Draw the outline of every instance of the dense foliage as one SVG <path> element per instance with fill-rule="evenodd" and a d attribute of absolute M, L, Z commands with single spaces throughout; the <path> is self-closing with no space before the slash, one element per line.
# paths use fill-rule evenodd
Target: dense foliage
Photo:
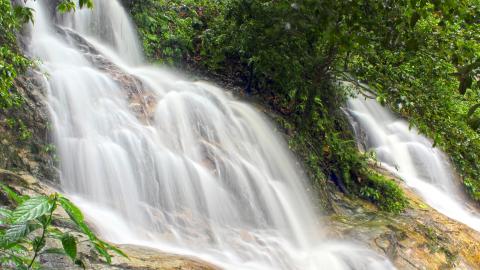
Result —
<path fill-rule="evenodd" d="M 480 200 L 480 168 L 478 163 L 480 151 L 479 121 L 474 106 L 480 99 L 479 75 L 480 59 L 480 1 L 415 1 L 407 5 L 395 4 L 378 15 L 383 22 L 388 22 L 380 33 L 388 33 L 389 35 L 373 35 L 367 46 L 362 46 L 363 52 L 352 56 L 348 65 L 348 71 L 373 86 L 383 101 L 390 104 L 392 108 L 408 118 L 421 131 L 434 140 L 434 144 L 444 149 L 453 159 L 468 191 L 474 199 Z"/>
<path fill-rule="evenodd" d="M 139 35 L 143 41 L 143 47 L 148 58 L 163 63 L 179 66 L 188 63 L 194 63 L 201 60 L 202 42 L 202 35 L 207 29 L 212 18 L 219 15 L 220 10 L 222 10 L 224 1 L 220 0 L 150 0 L 140 1 L 124 0 L 123 2 L 132 13 L 133 19 L 138 26 Z"/>
<path fill-rule="evenodd" d="M 408 201 L 404 195 L 402 190 L 392 180 L 388 179 L 384 176 L 370 170 L 366 170 L 365 177 L 363 177 L 367 180 L 364 185 L 360 187 L 358 192 L 362 198 L 366 199 L 378 205 L 380 209 L 390 212 L 394 213 L 398 213 L 404 210 L 408 205 Z"/>
<path fill-rule="evenodd" d="M 480 138 L 477 131 L 480 124 L 478 107 L 473 107 L 479 100 L 480 41 L 479 26 L 480 2 L 476 0 L 447 1 L 371 0 L 364 1 L 328 0 L 273 1 L 269 0 L 188 1 L 172 0 L 150 0 L 146 1 L 125 1 L 135 18 L 148 55 L 165 62 L 192 62 L 211 71 L 240 79 L 248 92 L 256 92 L 277 110 L 293 121 L 293 129 L 299 141 L 306 141 L 317 150 L 312 154 L 318 165 L 344 192 L 353 192 L 361 196 L 366 193 L 365 183 L 371 183 L 370 188 L 377 186 L 363 172 L 366 157 L 358 154 L 339 109 L 352 92 L 337 84 L 338 80 L 362 81 L 368 84 L 379 100 L 409 119 L 422 132 L 434 139 L 433 144 L 445 150 L 452 158 L 471 196 L 480 201 L 480 169 L 477 161 L 480 150 Z"/>
<path fill-rule="evenodd" d="M 14 82 L 17 76 L 22 73 L 33 64 L 31 60 L 26 58 L 20 51 L 17 40 L 17 35 L 25 23 L 29 22 L 33 22 L 34 12 L 32 9 L 20 4 L 13 5 L 11 0 L 0 0 L 0 89 L 0 110 L 7 109 L 22 104 L 22 97 L 15 91 Z M 69 0 L 63 0 L 58 2 L 57 8 L 61 12 L 65 12 L 74 11 L 76 7 L 75 1 Z M 93 5 L 93 0 L 81 0 L 77 3 L 79 8 L 87 7 L 92 9 Z"/>
<path fill-rule="evenodd" d="M 377 186 L 365 169 L 368 157 L 358 153 L 340 108 L 352 92 L 336 82 L 340 80 L 362 81 L 368 84 L 378 99 L 411 120 L 412 124 L 434 140 L 433 144 L 445 150 L 453 159 L 469 193 L 475 199 L 480 200 L 480 169 L 477 161 L 480 150 L 480 112 L 479 108 L 480 36 L 479 24 L 480 4 L 478 0 L 443 1 L 431 0 L 414 1 L 402 0 L 363 1 L 303 0 L 294 2 L 285 0 L 225 0 L 151 0 L 141 1 L 123 0 L 136 22 L 147 55 L 151 60 L 176 65 L 191 65 L 234 78 L 244 85 L 247 93 L 257 94 L 288 119 L 296 142 L 308 143 L 315 150 L 306 159 L 314 162 L 342 191 L 359 195 L 368 193 L 366 187 L 373 188 Z M 5 108 L 20 104 L 21 100 L 12 87 L 17 74 L 32 64 L 18 52 L 15 36 L 22 24 L 32 19 L 32 12 L 29 8 L 13 7 L 9 0 L 1 0 L 0 42 L 0 107 Z M 63 12 L 75 10 L 74 0 L 59 1 L 58 9 Z M 79 6 L 93 7 L 92 0 L 78 1 Z"/>
<path fill-rule="evenodd" d="M 21 103 L 21 97 L 13 90 L 13 84 L 17 74 L 22 72 L 30 65 L 30 61 L 19 52 L 16 39 L 16 34 L 22 24 L 31 19 L 31 13 L 29 10 L 17 7 L 16 9 L 12 7 L 10 0 L 0 0 L 0 22 L 0 109 L 8 108 Z"/>
<path fill-rule="evenodd" d="M 126 257 L 124 253 L 115 247 L 99 239 L 90 229 L 85 223 L 84 218 L 80 210 L 71 202 L 66 198 L 58 194 L 53 194 L 49 196 L 41 196 L 31 197 L 18 195 L 8 187 L 2 185 L 2 193 L 14 203 L 18 205 L 15 209 L 11 210 L 7 208 L 0 208 L 0 265 L 2 269 L 40 269 L 42 265 L 38 262 L 38 258 L 43 254 L 59 254 L 68 256 L 76 265 L 86 268 L 83 262 L 78 256 L 77 251 L 78 236 L 67 230 L 62 230 L 52 225 L 55 221 L 63 219 L 58 216 L 56 210 L 60 208 L 67 213 L 75 230 L 82 233 L 92 245 L 94 250 L 110 264 L 112 255 L 108 252 L 113 252 Z M 47 244 L 47 241 L 58 241 L 62 248 L 54 248 L 51 244 Z"/>

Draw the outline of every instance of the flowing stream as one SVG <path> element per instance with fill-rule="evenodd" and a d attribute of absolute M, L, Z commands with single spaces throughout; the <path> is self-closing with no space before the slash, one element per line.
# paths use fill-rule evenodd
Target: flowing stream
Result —
<path fill-rule="evenodd" d="M 56 15 L 46 0 L 29 2 L 36 12 L 29 49 L 30 54 L 42 61 L 56 145 L 60 159 L 62 188 L 80 206 L 102 237 L 115 243 L 143 245 L 167 251 L 198 257 L 227 269 L 333 269 L 394 269 L 389 261 L 366 248 L 344 242 L 333 242 L 322 236 L 322 226 L 308 198 L 306 184 L 284 142 L 262 115 L 250 106 L 237 100 L 223 90 L 204 82 L 191 82 L 173 73 L 144 64 L 138 40 L 128 16 L 116 0 L 96 1 L 94 10 L 77 10 L 74 14 Z"/>
<path fill-rule="evenodd" d="M 465 196 L 460 186 L 454 171 L 445 154 L 438 149 L 433 147 L 433 143 L 414 128 L 410 129 L 407 122 L 397 117 L 386 108 L 381 106 L 376 100 L 363 97 L 359 97 L 348 100 L 347 108 L 359 142 L 365 149 L 375 151 L 377 158 L 385 168 L 402 179 L 422 197 L 424 201 L 439 212 L 480 232 L 480 215 L 472 208 L 467 205 Z"/>

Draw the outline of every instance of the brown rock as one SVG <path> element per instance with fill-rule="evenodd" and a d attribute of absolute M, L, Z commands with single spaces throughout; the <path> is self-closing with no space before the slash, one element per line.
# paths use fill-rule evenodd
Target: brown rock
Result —
<path fill-rule="evenodd" d="M 165 253 L 160 251 L 143 247 L 128 245 L 123 245 L 119 247 L 129 256 L 129 260 L 122 257 L 114 257 L 111 267 L 103 268 L 98 269 L 110 269 L 155 270 L 175 270 L 179 269 L 186 270 L 216 270 L 220 268 L 198 259 L 184 256 Z"/>
<path fill-rule="evenodd" d="M 410 206 L 403 214 L 395 215 L 379 212 L 372 204 L 356 199 L 347 198 L 339 193 L 334 196 L 334 207 L 335 213 L 329 217 L 328 225 L 332 236 L 340 238 L 354 238 L 366 244 L 389 257 L 392 262 L 400 269 L 423 269 L 427 270 L 434 269 L 442 270 L 451 269 L 480 269 L 480 233 L 463 224 L 444 216 L 424 203 L 419 196 L 410 189 L 400 179 L 394 179 L 404 191 L 410 202 Z M 394 178 L 385 172 L 381 171 L 389 177 Z"/>

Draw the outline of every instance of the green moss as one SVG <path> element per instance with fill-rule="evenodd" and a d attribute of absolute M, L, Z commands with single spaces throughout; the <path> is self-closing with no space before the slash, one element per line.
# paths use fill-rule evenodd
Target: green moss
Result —
<path fill-rule="evenodd" d="M 362 180 L 366 182 L 360 187 L 359 191 L 359 195 L 363 198 L 372 202 L 378 206 L 382 210 L 393 213 L 399 213 L 403 211 L 408 205 L 408 201 L 403 192 L 403 191 L 394 180 L 386 178 L 386 177 L 371 170 L 368 170 Z"/>

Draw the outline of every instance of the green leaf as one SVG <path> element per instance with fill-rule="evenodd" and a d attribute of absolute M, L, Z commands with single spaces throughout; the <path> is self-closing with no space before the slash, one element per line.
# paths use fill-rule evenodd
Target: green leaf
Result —
<path fill-rule="evenodd" d="M 58 197 L 58 201 L 62 207 L 67 213 L 72 220 L 73 221 L 77 224 L 84 223 L 84 217 L 80 209 L 69 200 L 66 198 L 62 196 Z"/>
<path fill-rule="evenodd" d="M 1 247 L 5 247 L 10 245 L 13 243 L 19 242 L 19 241 L 30 233 L 42 227 L 41 226 L 41 225 L 37 223 L 24 223 L 22 224 L 14 224 L 9 226 L 5 233 L 0 239 L 0 245 Z"/>
<path fill-rule="evenodd" d="M 65 234 L 62 238 L 61 240 L 63 248 L 66 254 L 71 258 L 74 263 L 77 255 L 77 245 L 75 237 L 69 234 Z"/>
<path fill-rule="evenodd" d="M 71 201 L 64 197 L 60 196 L 58 199 L 58 201 L 62 207 L 67 213 L 72 221 L 76 224 L 79 229 L 88 236 L 91 241 L 96 240 L 98 239 L 95 235 L 85 223 L 84 221 L 84 217 L 80 209 L 71 202 Z"/>
<path fill-rule="evenodd" d="M 63 1 L 57 5 L 57 8 L 60 13 L 65 13 L 73 11 L 75 11 L 75 3 L 70 0 L 65 0 Z"/>
<path fill-rule="evenodd" d="M 12 222 L 16 224 L 22 223 L 31 220 L 35 219 L 48 213 L 52 209 L 52 205 L 48 197 L 44 196 L 40 196 L 31 198 L 24 202 L 12 212 Z"/>
<path fill-rule="evenodd" d="M 14 224 L 7 229 L 4 236 L 2 238 L 2 243 L 12 243 L 16 242 L 20 239 L 27 235 L 29 233 L 29 229 L 27 224 Z"/>
<path fill-rule="evenodd" d="M 90 9 L 93 8 L 93 1 L 91 0 L 80 0 L 79 3 L 79 7 L 82 8 L 86 6 L 86 7 Z"/>
<path fill-rule="evenodd" d="M 16 202 L 14 203 L 20 204 L 29 198 L 28 196 L 21 196 L 17 194 L 17 193 L 7 186 L 3 184 L 0 184 L 0 185 L 2 189 L 10 200 Z"/>
<path fill-rule="evenodd" d="M 111 265 L 111 256 L 107 251 L 105 247 L 100 243 L 96 241 L 94 243 L 95 248 L 99 254 L 103 256 L 109 265 L 110 263 Z"/>
<path fill-rule="evenodd" d="M 0 225 L 2 224 L 6 224 L 8 220 L 9 219 L 10 219 L 12 211 L 8 209 L 0 207 Z"/>
<path fill-rule="evenodd" d="M 98 238 L 96 236 L 85 223 L 79 223 L 81 224 L 77 224 L 77 225 L 82 232 L 87 235 L 90 241 L 98 240 Z"/>
<path fill-rule="evenodd" d="M 126 254 L 121 250 L 118 248 L 114 246 L 102 241 L 103 244 L 107 249 L 112 251 L 125 258 L 129 258 L 127 254 Z"/>
<path fill-rule="evenodd" d="M 13 11 L 15 15 L 15 16 L 23 25 L 23 23 L 32 22 L 33 24 L 34 20 L 33 15 L 34 9 L 31 8 L 18 5 L 16 5 L 13 7 Z"/>

